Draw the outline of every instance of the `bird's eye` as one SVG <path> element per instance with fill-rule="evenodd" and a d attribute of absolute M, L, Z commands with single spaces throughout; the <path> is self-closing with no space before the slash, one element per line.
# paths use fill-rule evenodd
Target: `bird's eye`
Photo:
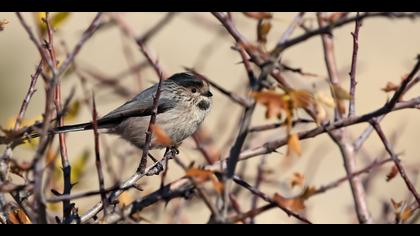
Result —
<path fill-rule="evenodd" d="M 197 89 L 196 88 L 192 88 L 191 91 L 192 93 L 196 93 L 197 91 Z"/>

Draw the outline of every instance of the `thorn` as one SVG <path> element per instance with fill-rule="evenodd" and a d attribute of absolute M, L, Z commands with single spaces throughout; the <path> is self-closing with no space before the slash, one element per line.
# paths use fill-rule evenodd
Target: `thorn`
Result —
<path fill-rule="evenodd" d="M 58 190 L 52 189 L 50 191 L 53 195 L 57 196 L 61 196 L 62 194 L 57 191 Z"/>

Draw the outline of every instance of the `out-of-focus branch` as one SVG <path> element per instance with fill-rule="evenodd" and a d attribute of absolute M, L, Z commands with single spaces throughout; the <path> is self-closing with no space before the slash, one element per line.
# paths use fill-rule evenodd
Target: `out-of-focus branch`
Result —
<path fill-rule="evenodd" d="M 334 87 L 340 86 L 339 83 L 339 78 L 336 63 L 332 35 L 325 34 L 321 36 L 324 52 L 324 57 L 330 82 L 332 86 L 331 90 L 336 103 L 335 116 L 335 120 L 342 120 L 344 113 L 340 107 L 342 107 L 342 102 L 335 93 Z M 337 145 L 342 155 L 345 169 L 348 177 L 355 171 L 356 165 L 356 154 L 347 130 L 343 129 L 340 129 L 333 132 L 329 131 L 328 133 L 332 139 Z M 364 188 L 361 179 L 357 177 L 353 178 L 349 178 L 349 182 L 352 192 L 357 217 L 360 223 L 373 223 L 373 220 L 368 208 L 366 196 Z M 325 26 L 322 13 L 317 13 L 317 18 L 320 29 Z"/>
<path fill-rule="evenodd" d="M 359 32 L 361 25 L 360 19 L 356 19 L 355 22 L 355 29 L 353 34 L 352 32 L 353 42 L 353 50 L 351 66 L 351 70 L 349 74 L 350 76 L 350 96 L 351 96 L 349 104 L 349 111 L 348 115 L 349 117 L 355 115 L 355 97 L 356 87 L 357 83 L 356 78 L 357 58 L 359 45 Z M 357 13 L 357 18 L 359 15 L 359 13 Z"/>
<path fill-rule="evenodd" d="M 390 156 L 398 170 L 398 171 L 403 179 L 409 190 L 413 195 L 419 205 L 420 205 L 420 196 L 415 187 L 408 177 L 404 168 L 401 163 L 401 161 L 398 157 L 398 156 L 394 151 L 391 145 L 391 144 L 386 137 L 379 123 L 374 119 L 372 119 L 371 123 L 382 142 L 386 150 Z"/>

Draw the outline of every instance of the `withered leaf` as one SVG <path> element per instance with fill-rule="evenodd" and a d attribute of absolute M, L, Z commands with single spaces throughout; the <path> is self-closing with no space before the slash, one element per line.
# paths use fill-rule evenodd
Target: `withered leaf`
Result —
<path fill-rule="evenodd" d="M 260 20 L 259 22 L 258 20 L 257 31 L 257 38 L 258 42 L 263 43 L 265 44 L 267 41 L 267 36 L 270 31 L 270 30 L 272 26 L 271 22 L 268 20 Z"/>
<path fill-rule="evenodd" d="M 303 201 L 299 198 L 294 198 L 288 199 L 284 197 L 277 193 L 275 193 L 274 197 L 273 195 L 273 200 L 277 202 L 277 204 L 278 204 L 289 209 L 293 211 L 301 211 L 305 209 L 305 206 Z"/>
<path fill-rule="evenodd" d="M 9 23 L 6 19 L 2 19 L 1 21 L 0 19 L 0 31 L 3 31 L 5 29 L 5 25 Z"/>
<path fill-rule="evenodd" d="M 386 179 L 387 182 L 391 181 L 392 179 L 396 177 L 398 173 L 398 169 L 396 165 L 393 165 L 389 173 L 387 174 Z"/>
<path fill-rule="evenodd" d="M 392 82 L 387 82 L 386 86 L 384 88 L 380 89 L 385 92 L 390 92 L 398 90 L 399 86 Z"/>
<path fill-rule="evenodd" d="M 301 155 L 301 147 L 299 138 L 297 134 L 296 133 L 292 133 L 289 135 L 288 142 L 288 147 L 287 156 L 291 156 L 293 153 L 299 156 Z"/>
<path fill-rule="evenodd" d="M 268 12 L 243 12 L 244 15 L 248 17 L 253 18 L 258 20 L 263 19 L 270 19 L 272 18 L 272 14 Z"/>
<path fill-rule="evenodd" d="M 18 209 L 11 211 L 8 214 L 8 220 L 13 224 L 30 224 L 32 223 L 28 216 L 25 213 L 21 208 L 18 208 Z"/>
<path fill-rule="evenodd" d="M 272 91 L 264 91 L 262 92 L 256 92 L 251 94 L 251 96 L 253 96 L 257 102 L 262 104 L 267 107 L 266 114 L 266 118 L 279 117 L 280 117 L 283 111 L 287 111 L 289 108 L 288 104 L 285 100 L 285 96 Z"/>
<path fill-rule="evenodd" d="M 159 144 L 167 146 L 172 144 L 173 142 L 172 140 L 164 130 L 157 125 L 155 124 L 153 125 L 152 126 L 152 133 L 154 134 L 155 140 L 152 142 L 155 144 Z"/>
<path fill-rule="evenodd" d="M 333 86 L 332 84 L 332 88 L 335 98 L 339 100 L 350 100 L 352 98 L 348 91 L 343 88 L 339 85 L 338 84 L 334 84 Z"/>
<path fill-rule="evenodd" d="M 296 172 L 295 172 L 292 177 L 291 179 L 291 183 L 290 183 L 292 188 L 296 186 L 300 186 L 303 187 L 304 185 L 304 175 L 300 173 Z"/>
<path fill-rule="evenodd" d="M 193 178 L 200 183 L 210 180 L 212 181 L 213 186 L 218 193 L 221 194 L 223 190 L 223 183 L 219 181 L 215 175 L 212 171 L 196 168 L 189 168 L 191 169 L 187 170 L 186 175 L 187 177 L 191 177 Z"/>
<path fill-rule="evenodd" d="M 314 98 L 312 94 L 308 91 L 304 90 L 293 90 L 288 93 L 292 102 L 294 108 L 308 108 L 314 104 Z"/>

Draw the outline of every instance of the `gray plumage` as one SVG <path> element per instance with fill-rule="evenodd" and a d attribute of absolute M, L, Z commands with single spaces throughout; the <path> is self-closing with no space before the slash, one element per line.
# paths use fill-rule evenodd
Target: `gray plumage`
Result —
<path fill-rule="evenodd" d="M 161 93 L 158 104 L 158 112 L 155 124 L 171 138 L 174 146 L 178 145 L 185 139 L 194 133 L 204 120 L 210 109 L 212 102 L 208 84 L 188 73 L 179 73 L 162 82 Z M 140 93 L 129 101 L 110 112 L 97 121 L 99 129 L 105 129 L 110 133 L 116 134 L 139 148 L 143 148 L 153 106 L 153 97 L 156 93 L 157 87 L 157 83 Z M 81 124 L 59 127 L 54 130 L 57 133 L 71 132 L 92 129 L 92 123 Z M 152 136 L 151 148 L 162 148 L 166 146 L 158 142 L 153 134 Z"/>

